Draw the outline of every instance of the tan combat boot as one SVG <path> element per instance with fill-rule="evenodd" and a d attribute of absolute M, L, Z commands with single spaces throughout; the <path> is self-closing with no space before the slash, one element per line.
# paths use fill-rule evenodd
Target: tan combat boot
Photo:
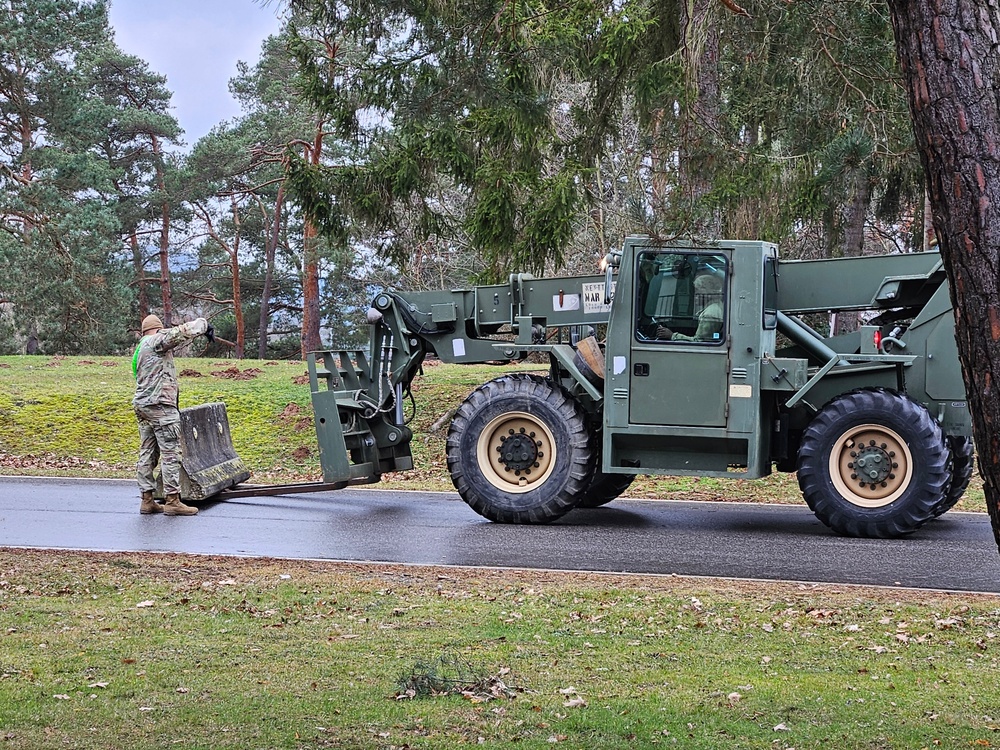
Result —
<path fill-rule="evenodd" d="M 164 511 L 163 507 L 154 500 L 153 491 L 149 490 L 141 492 L 141 497 L 140 514 L 152 514 L 165 512 Z"/>
<path fill-rule="evenodd" d="M 176 493 L 166 495 L 166 502 L 163 509 L 164 514 L 169 516 L 180 515 L 194 515 L 198 513 L 198 509 L 181 503 L 180 495 Z"/>

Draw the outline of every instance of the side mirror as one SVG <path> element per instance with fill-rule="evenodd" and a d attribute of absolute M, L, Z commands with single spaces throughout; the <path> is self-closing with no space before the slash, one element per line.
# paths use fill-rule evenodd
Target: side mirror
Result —
<path fill-rule="evenodd" d="M 621 257 L 620 253 L 610 252 L 601 259 L 600 264 L 605 273 L 604 297 L 603 304 L 607 305 L 611 303 L 613 298 L 613 272 L 615 267 L 619 266 Z"/>

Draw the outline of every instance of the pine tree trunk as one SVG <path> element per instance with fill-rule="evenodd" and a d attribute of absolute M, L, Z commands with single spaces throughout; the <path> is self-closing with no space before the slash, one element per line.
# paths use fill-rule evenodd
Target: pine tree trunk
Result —
<path fill-rule="evenodd" d="M 232 280 L 232 294 L 235 326 L 236 330 L 235 355 L 236 360 L 242 360 L 245 355 L 245 324 L 242 306 L 239 254 L 242 226 L 237 197 L 234 194 L 231 198 L 231 204 L 234 226 L 234 238 L 230 255 L 230 260 Z"/>
<path fill-rule="evenodd" d="M 307 218 L 304 223 L 303 236 L 303 313 L 302 320 L 301 353 L 303 361 L 310 351 L 315 351 L 321 348 L 319 317 L 319 291 L 317 245 L 318 241 L 318 234 L 315 224 Z"/>
<path fill-rule="evenodd" d="M 302 272 L 303 288 L 303 310 L 301 344 L 301 353 L 303 361 L 309 352 L 321 349 L 319 288 L 318 269 L 319 264 L 318 253 L 319 238 L 317 226 L 310 217 L 305 217 L 303 232 L 303 268 Z M 316 166 L 320 163 L 323 143 L 323 127 L 321 122 L 317 126 L 313 143 L 309 155 L 311 163 Z"/>
<path fill-rule="evenodd" d="M 169 253 L 170 208 L 166 196 L 163 156 L 160 148 L 159 139 L 153 135 L 152 140 L 152 148 L 156 164 L 156 176 L 158 188 L 163 195 L 163 201 L 161 205 L 161 224 L 159 252 L 161 297 L 163 310 L 162 321 L 166 327 L 172 326 L 172 296 L 170 284 Z"/>
<path fill-rule="evenodd" d="M 863 254 L 865 239 L 865 228 L 872 192 L 871 180 L 865 167 L 860 167 L 852 171 L 850 183 L 850 197 L 843 211 L 843 239 L 841 249 L 841 257 L 856 257 Z M 841 335 L 857 331 L 859 324 L 859 314 L 855 311 L 846 311 L 834 314 L 835 324 L 830 328 L 833 335 Z"/>
<path fill-rule="evenodd" d="M 132 253 L 137 289 L 138 311 L 138 320 L 140 321 L 146 317 L 150 311 L 147 284 L 145 273 L 144 261 L 142 248 L 139 244 L 136 232 L 133 230 L 129 236 L 129 240 Z"/>
<path fill-rule="evenodd" d="M 908 93 L 916 140 L 927 179 L 934 224 L 955 307 L 957 344 L 968 394 L 979 467 L 996 540 L 1000 548 L 1000 342 L 1000 279 L 997 272 L 1000 247 L 1000 104 L 996 87 L 1000 64 L 1000 18 L 996 4 L 971 0 L 890 0 L 897 50 Z"/>
<path fill-rule="evenodd" d="M 285 185 L 283 181 L 279 186 L 275 204 L 271 235 L 266 245 L 265 273 L 261 302 L 259 329 L 258 359 L 265 359 L 267 354 L 267 337 L 276 248 L 279 240 Z"/>
<path fill-rule="evenodd" d="M 717 210 L 710 214 L 703 214 L 701 203 L 712 189 L 714 150 L 711 144 L 719 130 L 720 85 L 719 70 L 719 24 L 713 21 L 714 0 L 692 0 L 679 3 L 681 50 L 687 72 L 690 101 L 680 108 L 680 135 L 681 141 L 678 167 L 681 191 L 688 202 L 696 222 L 696 228 L 709 236 L 718 236 L 722 224 Z"/>

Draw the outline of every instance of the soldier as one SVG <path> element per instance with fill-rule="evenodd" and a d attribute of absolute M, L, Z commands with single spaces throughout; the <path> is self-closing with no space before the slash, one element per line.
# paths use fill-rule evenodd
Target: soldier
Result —
<path fill-rule="evenodd" d="M 139 458 L 137 468 L 137 479 L 141 493 L 140 514 L 163 513 L 167 515 L 195 515 L 199 510 L 180 501 L 180 417 L 178 405 L 178 382 L 172 351 L 176 347 L 204 334 L 211 342 L 214 338 L 214 330 L 203 317 L 176 327 L 164 329 L 161 320 L 155 315 L 148 315 L 142 322 L 141 338 L 136 348 L 132 361 L 132 371 L 137 383 L 133 405 L 137 417 L 140 437 Z M 153 470 L 158 460 L 166 500 L 163 507 L 153 500 L 155 484 Z"/>

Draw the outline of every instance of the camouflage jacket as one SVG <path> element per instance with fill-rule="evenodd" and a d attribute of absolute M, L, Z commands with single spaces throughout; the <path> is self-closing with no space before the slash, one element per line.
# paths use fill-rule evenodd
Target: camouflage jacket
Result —
<path fill-rule="evenodd" d="M 172 350 L 176 347 L 190 341 L 207 330 L 207 321 L 203 318 L 199 318 L 194 321 L 176 327 L 164 329 L 142 338 L 138 344 L 133 359 L 133 374 L 136 379 L 136 388 L 132 407 L 141 408 L 156 406 L 178 407 L 178 383 Z"/>

